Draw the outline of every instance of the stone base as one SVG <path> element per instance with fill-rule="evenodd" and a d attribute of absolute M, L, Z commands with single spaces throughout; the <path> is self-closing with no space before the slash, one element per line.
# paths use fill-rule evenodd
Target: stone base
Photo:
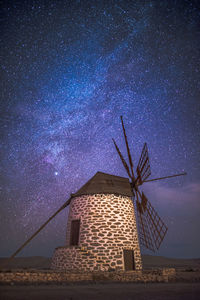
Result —
<path fill-rule="evenodd" d="M 83 271 L 124 271 L 123 249 L 113 249 L 108 256 L 105 256 L 105 253 L 99 249 L 94 250 L 90 250 L 86 248 L 75 246 L 71 246 L 69 247 L 59 247 L 55 249 L 54 253 L 52 258 L 51 269 L 55 270 L 74 271 L 80 272 Z M 141 270 L 143 265 L 136 263 L 136 270 Z"/>

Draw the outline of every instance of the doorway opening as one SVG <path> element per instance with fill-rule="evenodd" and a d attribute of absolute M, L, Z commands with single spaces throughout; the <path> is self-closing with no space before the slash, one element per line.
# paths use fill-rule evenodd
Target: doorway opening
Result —
<path fill-rule="evenodd" d="M 78 246 L 79 242 L 79 238 L 80 226 L 80 220 L 72 220 L 71 225 L 70 241 L 70 246 Z"/>
<path fill-rule="evenodd" d="M 124 255 L 124 267 L 125 271 L 134 270 L 135 270 L 134 252 L 133 250 L 128 250 L 124 249 L 123 251 Z"/>

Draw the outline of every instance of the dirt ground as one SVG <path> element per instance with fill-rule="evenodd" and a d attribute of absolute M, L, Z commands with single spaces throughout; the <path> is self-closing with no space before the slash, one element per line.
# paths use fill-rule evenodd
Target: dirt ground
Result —
<path fill-rule="evenodd" d="M 150 283 L 146 284 L 124 283 L 98 283 L 96 284 L 74 284 L 62 286 L 16 286 L 0 286 L 0 300 L 71 300 L 101 300 L 99 299 L 108 300 L 130 300 L 134 299 L 139 300 L 189 300 L 200 300 L 200 283 Z"/>

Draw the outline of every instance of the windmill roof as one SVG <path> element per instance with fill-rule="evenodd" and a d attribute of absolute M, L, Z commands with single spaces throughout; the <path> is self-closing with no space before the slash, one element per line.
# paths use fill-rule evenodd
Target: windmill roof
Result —
<path fill-rule="evenodd" d="M 76 196 L 90 194 L 117 194 L 127 196 L 133 196 L 130 185 L 129 179 L 127 178 L 122 177 L 109 174 L 101 172 L 97 172 L 94 176 L 73 195 Z"/>

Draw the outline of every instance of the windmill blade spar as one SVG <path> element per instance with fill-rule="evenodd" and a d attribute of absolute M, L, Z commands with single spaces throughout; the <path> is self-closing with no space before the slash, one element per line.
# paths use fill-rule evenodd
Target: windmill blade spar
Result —
<path fill-rule="evenodd" d="M 128 156 L 130 165 L 132 177 L 133 181 L 135 181 L 133 169 L 133 164 L 131 156 L 129 147 L 126 133 L 124 125 L 122 116 L 120 116 L 123 130 L 125 140 Z"/>
<path fill-rule="evenodd" d="M 183 173 L 167 176 L 158 178 L 147 180 L 142 181 L 144 182 L 150 182 L 160 180 L 171 178 L 181 176 L 187 175 L 186 171 L 185 173 Z"/>
<path fill-rule="evenodd" d="M 16 256 L 32 239 L 49 223 L 55 216 L 70 204 L 72 197 L 70 197 L 54 214 L 35 232 L 30 238 L 23 243 L 23 245 L 22 245 L 17 249 L 15 253 L 11 255 L 10 260 Z"/>
<path fill-rule="evenodd" d="M 112 139 L 116 149 L 121 160 L 123 164 L 125 169 L 126 169 L 128 175 L 132 180 L 132 176 L 131 176 L 129 168 L 127 164 L 120 151 L 114 139 Z"/>

